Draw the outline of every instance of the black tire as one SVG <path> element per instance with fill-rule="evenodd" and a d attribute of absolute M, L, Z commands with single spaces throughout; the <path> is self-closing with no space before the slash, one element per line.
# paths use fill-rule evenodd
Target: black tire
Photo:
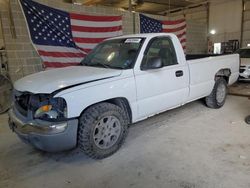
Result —
<path fill-rule="evenodd" d="M 220 78 L 216 80 L 214 87 L 210 95 L 205 98 L 206 105 L 210 108 L 212 108 L 216 109 L 220 108 L 224 105 L 227 95 L 227 83 L 225 79 L 224 78 Z M 218 100 L 217 92 L 219 87 L 225 87 L 225 91 L 222 92 L 226 92 L 224 94 L 223 101 L 222 99 Z"/>
<path fill-rule="evenodd" d="M 250 124 L 250 116 L 248 116 L 245 118 L 245 122 L 248 124 Z"/>
<path fill-rule="evenodd" d="M 97 159 L 101 159 L 109 156 L 116 152 L 121 146 L 123 143 L 127 135 L 128 131 L 129 118 L 124 110 L 117 106 L 109 103 L 104 102 L 92 106 L 87 109 L 80 117 L 79 119 L 78 138 L 78 147 L 87 155 L 92 158 Z M 110 116 L 115 118 L 119 121 L 119 125 L 120 129 L 119 130 L 119 136 L 116 137 L 117 140 L 115 142 L 110 148 L 104 149 L 97 146 L 99 145 L 95 143 L 94 136 L 96 129 L 100 129 L 96 127 L 100 124 L 100 121 L 104 121 L 105 117 L 110 117 Z"/>

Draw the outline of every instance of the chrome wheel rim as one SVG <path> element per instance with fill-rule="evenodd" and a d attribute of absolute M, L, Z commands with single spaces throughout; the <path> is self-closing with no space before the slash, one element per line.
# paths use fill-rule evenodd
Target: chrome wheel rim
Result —
<path fill-rule="evenodd" d="M 221 83 L 221 84 L 218 85 L 216 95 L 216 99 L 218 103 L 222 103 L 224 100 L 226 96 L 226 86 L 225 85 Z"/>
<path fill-rule="evenodd" d="M 105 116 L 95 125 L 93 133 L 93 137 L 95 145 L 101 149 L 108 149 L 112 147 L 117 141 L 120 136 L 121 132 L 121 125 L 119 119 L 114 116 Z"/>

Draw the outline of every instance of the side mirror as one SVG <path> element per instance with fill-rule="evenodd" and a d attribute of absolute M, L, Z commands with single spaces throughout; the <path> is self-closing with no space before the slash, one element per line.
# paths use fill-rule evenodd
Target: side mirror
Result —
<path fill-rule="evenodd" d="M 162 61 L 160 57 L 153 57 L 146 59 L 146 63 L 142 63 L 145 65 L 142 66 L 142 70 L 158 69 L 163 67 L 163 65 Z"/>

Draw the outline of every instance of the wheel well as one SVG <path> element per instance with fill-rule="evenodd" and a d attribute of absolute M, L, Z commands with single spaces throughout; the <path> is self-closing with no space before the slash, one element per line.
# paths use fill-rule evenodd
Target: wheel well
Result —
<path fill-rule="evenodd" d="M 107 102 L 118 106 L 124 110 L 128 115 L 129 117 L 130 123 L 132 123 L 132 111 L 130 107 L 129 103 L 127 99 L 122 97 L 118 97 L 120 98 L 115 98 L 104 101 L 101 102 Z"/>
<path fill-rule="evenodd" d="M 114 98 L 102 101 L 99 102 L 91 105 L 84 109 L 81 114 L 82 114 L 90 107 L 94 105 L 99 103 L 104 102 L 110 103 L 118 106 L 121 108 L 128 114 L 129 118 L 129 123 L 132 123 L 132 111 L 130 107 L 129 103 L 127 99 L 122 97 L 118 97 L 120 98 Z"/>
<path fill-rule="evenodd" d="M 222 77 L 226 80 L 227 83 L 229 83 L 229 78 L 231 74 L 231 70 L 229 69 L 222 69 L 218 71 L 215 76 L 215 80 L 216 80 Z"/>

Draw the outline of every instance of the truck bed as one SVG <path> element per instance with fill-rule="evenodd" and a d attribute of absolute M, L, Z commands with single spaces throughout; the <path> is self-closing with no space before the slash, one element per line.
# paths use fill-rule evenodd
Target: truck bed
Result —
<path fill-rule="evenodd" d="M 214 55 L 206 57 L 193 59 L 187 61 L 189 67 L 190 75 L 190 92 L 189 101 L 195 100 L 201 96 L 206 96 L 210 94 L 214 85 L 214 78 L 218 71 L 225 69 L 230 68 L 231 75 L 229 81 L 228 79 L 228 84 L 230 85 L 235 82 L 238 78 L 239 66 L 239 55 L 237 54 L 233 54 L 229 55 Z M 202 57 L 201 55 L 198 57 Z"/>
<path fill-rule="evenodd" d="M 192 60 L 199 59 L 203 58 L 212 57 L 222 56 L 222 54 L 186 54 L 186 60 Z"/>

